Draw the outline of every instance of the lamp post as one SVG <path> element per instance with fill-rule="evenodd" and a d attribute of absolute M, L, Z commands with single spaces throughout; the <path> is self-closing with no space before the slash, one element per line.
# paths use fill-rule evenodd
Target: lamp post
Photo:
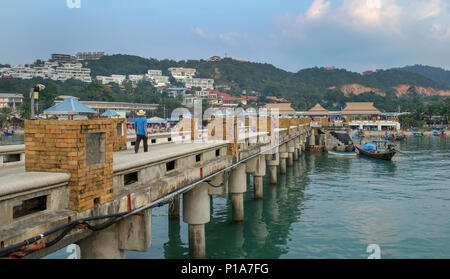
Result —
<path fill-rule="evenodd" d="M 45 88 L 45 86 L 41 84 L 37 84 L 35 87 L 30 89 L 31 108 L 31 118 L 32 120 L 35 116 L 35 113 L 38 112 L 38 104 L 39 92 L 44 90 Z M 36 104 L 35 102 L 36 99 Z"/>

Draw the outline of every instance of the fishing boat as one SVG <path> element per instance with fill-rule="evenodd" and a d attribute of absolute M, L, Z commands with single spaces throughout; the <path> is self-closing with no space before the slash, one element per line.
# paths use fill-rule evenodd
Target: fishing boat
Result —
<path fill-rule="evenodd" d="M 443 137 L 441 136 L 446 136 L 445 130 L 441 129 L 442 130 L 433 130 L 433 135 L 435 136 L 439 136 Z"/>
<path fill-rule="evenodd" d="M 331 149 L 328 149 L 328 154 L 340 156 L 345 156 L 349 157 L 351 156 L 355 156 L 358 154 L 354 151 L 350 152 L 347 152 L 335 151 Z"/>
<path fill-rule="evenodd" d="M 417 137 L 421 137 L 426 136 L 422 133 L 424 132 L 419 132 L 421 133 L 413 131 L 412 134 L 413 136 Z"/>
<path fill-rule="evenodd" d="M 372 141 L 376 144 L 370 144 L 370 143 L 363 146 L 355 146 L 358 151 L 360 155 L 362 155 L 373 158 L 378 159 L 387 160 L 391 160 L 392 158 L 396 153 L 395 147 L 390 141 L 386 140 L 375 140 L 377 141 Z"/>

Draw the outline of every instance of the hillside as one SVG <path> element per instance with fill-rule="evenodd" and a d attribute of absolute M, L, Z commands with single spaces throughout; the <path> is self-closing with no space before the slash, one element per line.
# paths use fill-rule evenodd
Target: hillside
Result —
<path fill-rule="evenodd" d="M 415 65 L 413 66 L 406 66 L 399 69 L 406 71 L 419 74 L 426 77 L 438 82 L 445 84 L 450 87 L 450 71 L 445 70 L 441 68 L 428 66 L 420 65 Z"/>
<path fill-rule="evenodd" d="M 121 54 L 117 55 L 105 56 L 98 60 L 83 61 L 85 66 L 91 68 L 93 78 L 99 75 L 121 74 L 125 75 L 146 73 L 148 69 L 161 69 L 164 75 L 169 75 L 168 68 L 173 67 L 188 67 L 197 69 L 197 78 L 215 78 L 215 85 L 223 85 L 230 88 L 226 92 L 239 97 L 245 89 L 248 94 L 256 94 L 260 96 L 274 96 L 288 99 L 296 110 L 307 110 L 319 102 L 327 109 L 339 109 L 349 101 L 372 101 L 380 110 L 389 111 L 397 110 L 399 105 L 402 110 L 407 110 L 416 106 L 427 98 L 438 98 L 449 95 L 450 86 L 417 73 L 398 69 L 380 70 L 364 75 L 343 69 L 323 68 L 316 68 L 303 69 L 295 73 L 290 72 L 277 68 L 271 64 L 239 61 L 228 58 L 213 62 L 202 60 L 188 60 L 176 61 L 167 59 L 161 60 Z M 74 81 L 60 82 L 45 80 L 44 84 L 53 89 L 50 97 L 44 102 L 50 105 L 52 95 L 73 95 L 85 100 L 126 101 L 150 103 L 164 102 L 164 95 L 158 94 L 150 84 L 142 84 L 135 90 L 130 88 L 123 92 L 117 86 L 107 89 L 94 83 L 90 85 Z M 0 79 L 0 92 L 18 92 L 27 95 L 30 84 L 37 81 L 11 80 Z"/>

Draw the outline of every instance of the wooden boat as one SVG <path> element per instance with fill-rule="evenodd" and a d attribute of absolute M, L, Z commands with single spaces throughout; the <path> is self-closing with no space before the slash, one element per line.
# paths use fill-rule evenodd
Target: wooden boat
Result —
<path fill-rule="evenodd" d="M 386 140 L 379 140 L 373 142 L 377 144 L 377 149 L 378 150 L 368 151 L 367 151 L 358 146 L 355 146 L 357 149 L 360 155 L 362 155 L 373 158 L 378 159 L 387 160 L 391 160 L 394 155 L 396 154 L 396 150 L 393 146 L 393 144 Z M 382 149 L 378 147 L 379 145 L 383 144 L 384 142 L 385 148 L 381 150 L 379 149 Z"/>
<path fill-rule="evenodd" d="M 328 150 L 328 154 L 340 156 L 355 156 L 358 154 L 355 151 L 351 152 L 344 152 L 336 151 L 329 149 Z"/>

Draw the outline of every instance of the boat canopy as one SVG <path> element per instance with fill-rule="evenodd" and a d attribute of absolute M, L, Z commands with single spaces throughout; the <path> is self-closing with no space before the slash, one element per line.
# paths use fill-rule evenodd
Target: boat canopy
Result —
<path fill-rule="evenodd" d="M 391 141 L 387 140 L 375 140 L 372 142 L 377 143 L 388 143 Z"/>
<path fill-rule="evenodd" d="M 367 144 L 366 144 L 360 148 L 366 151 L 375 150 L 377 150 L 377 147 L 374 145 L 369 143 Z"/>

